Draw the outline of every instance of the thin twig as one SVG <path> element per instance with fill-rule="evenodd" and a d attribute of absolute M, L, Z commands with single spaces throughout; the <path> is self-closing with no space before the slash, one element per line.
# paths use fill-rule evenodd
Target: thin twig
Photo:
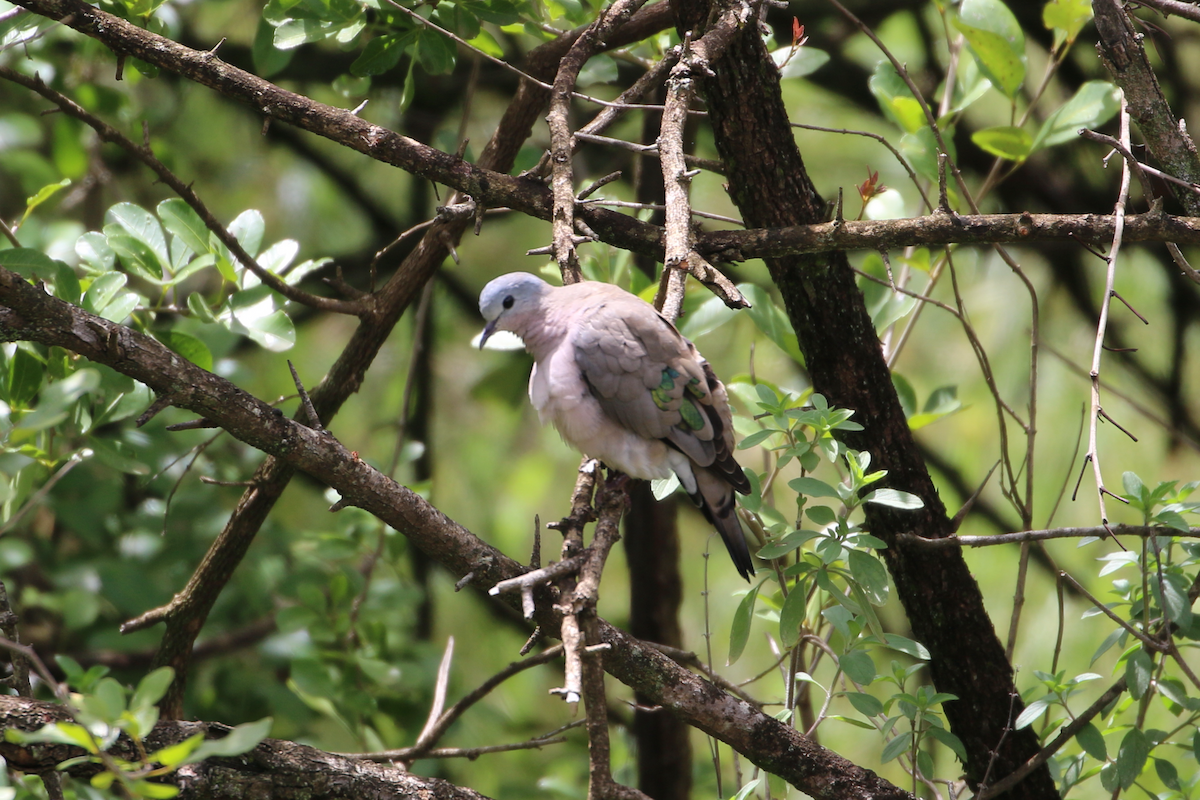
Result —
<path fill-rule="evenodd" d="M 965 536 L 955 536 L 933 539 L 907 533 L 896 535 L 901 543 L 933 548 L 980 547 L 1015 544 L 1056 539 L 1087 538 L 1103 539 L 1112 534 L 1129 537 L 1170 536 L 1188 538 L 1200 538 L 1200 528 L 1191 528 L 1186 532 L 1171 528 L 1152 526 L 1115 525 L 1106 527 L 1068 527 L 1025 531 L 991 535 Z"/>

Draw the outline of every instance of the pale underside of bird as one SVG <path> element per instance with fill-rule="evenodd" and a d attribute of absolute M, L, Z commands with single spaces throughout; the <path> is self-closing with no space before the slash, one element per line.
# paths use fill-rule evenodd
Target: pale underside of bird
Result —
<path fill-rule="evenodd" d="M 725 388 L 693 345 L 649 303 L 611 284 L 587 281 L 556 288 L 533 274 L 517 272 L 500 276 L 486 285 L 480 296 L 480 310 L 487 323 L 479 346 L 497 331 L 509 331 L 520 337 L 535 361 L 529 384 L 529 396 L 543 423 L 551 422 L 568 444 L 633 478 L 660 479 L 676 475 L 687 493 L 720 534 L 740 574 L 749 580 L 755 570 L 735 508 L 734 492 L 748 493 L 751 485 L 735 459 L 732 420 Z"/>

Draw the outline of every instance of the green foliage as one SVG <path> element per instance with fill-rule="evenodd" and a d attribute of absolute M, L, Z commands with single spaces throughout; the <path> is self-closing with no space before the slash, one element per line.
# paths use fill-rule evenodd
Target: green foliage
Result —
<path fill-rule="evenodd" d="M 72 660 L 64 657 L 59 660 L 75 693 L 69 699 L 70 713 L 74 721 L 49 723 L 29 734 L 12 728 L 5 730 L 5 740 L 23 745 L 46 742 L 82 748 L 88 754 L 61 763 L 58 769 L 63 770 L 80 763 L 92 763 L 102 767 L 89 779 L 93 788 L 104 791 L 118 784 L 124 796 L 154 800 L 166 800 L 177 795 L 179 788 L 152 780 L 170 774 L 182 766 L 218 756 L 237 756 L 252 750 L 266 737 L 271 725 L 269 718 L 235 727 L 221 739 L 207 740 L 201 732 L 181 742 L 152 751 L 146 751 L 144 740 L 158 722 L 159 714 L 156 704 L 166 692 L 174 676 L 172 668 L 163 667 L 146 674 L 131 693 L 116 680 L 104 675 L 105 670 L 94 667 L 86 672 Z M 131 740 L 141 757 L 133 762 L 108 752 L 123 734 Z"/>

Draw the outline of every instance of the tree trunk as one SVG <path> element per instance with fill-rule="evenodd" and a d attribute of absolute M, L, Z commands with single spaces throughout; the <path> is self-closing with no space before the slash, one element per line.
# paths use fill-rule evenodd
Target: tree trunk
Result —
<path fill-rule="evenodd" d="M 920 496 L 926 505 L 919 511 L 898 511 L 868 504 L 866 521 L 872 533 L 890 545 L 883 553 L 916 638 L 931 652 L 930 668 L 936 688 L 960 698 L 944 705 L 948 721 L 967 749 L 966 777 L 972 787 L 1003 776 L 1038 752 L 1038 742 L 1030 728 L 1015 732 L 1010 726 L 1024 706 L 1014 688 L 1012 670 L 984 608 L 982 596 L 958 549 L 925 550 L 897 544 L 895 534 L 907 531 L 934 539 L 952 534 L 950 523 L 910 432 L 875 331 L 844 251 L 820 255 L 766 260 L 798 337 L 814 389 L 826 396 L 831 405 L 852 409 L 863 431 L 844 435 L 845 444 L 872 455 L 872 468 L 889 470 L 884 484 Z M 727 167 L 729 192 L 748 227 L 770 227 L 825 222 L 825 204 L 809 179 L 792 135 L 775 68 L 754 21 L 745 25 L 721 58 L 711 65 L 715 75 L 700 80 L 718 150 Z M 1043 766 L 1010 792 L 1012 797 L 1039 799 L 1059 797 L 1047 768 Z M 707 0 L 681 0 L 673 4 L 679 33 L 697 29 L 710 15 Z"/>

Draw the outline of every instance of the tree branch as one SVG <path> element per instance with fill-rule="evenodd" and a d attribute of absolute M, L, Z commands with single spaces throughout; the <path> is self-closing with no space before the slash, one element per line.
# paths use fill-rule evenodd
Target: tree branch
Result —
<path fill-rule="evenodd" d="M 410 798 L 414 800 L 486 800 L 484 795 L 437 778 L 428 778 L 370 762 L 345 758 L 286 740 L 266 739 L 249 752 L 237 757 L 210 758 L 199 764 L 186 765 L 159 780 L 184 790 L 182 797 L 201 797 L 213 800 L 238 800 L 250 796 L 272 800 L 356 800 L 366 797 Z M 44 743 L 33 747 L 0 741 L 0 752 L 10 768 L 36 774 L 51 773 L 61 762 L 86 754 L 82 748 Z M 53 721 L 69 721 L 71 717 L 62 705 L 0 695 L 0 727 L 32 732 Z M 226 726 L 202 722 L 160 721 L 144 740 L 145 750 L 151 752 L 183 741 L 198 732 L 213 740 L 229 730 Z M 142 753 L 129 738 L 123 735 L 108 753 L 119 758 L 138 762 Z M 95 764 L 80 763 L 65 770 L 70 776 L 85 779 L 99 771 Z"/>

